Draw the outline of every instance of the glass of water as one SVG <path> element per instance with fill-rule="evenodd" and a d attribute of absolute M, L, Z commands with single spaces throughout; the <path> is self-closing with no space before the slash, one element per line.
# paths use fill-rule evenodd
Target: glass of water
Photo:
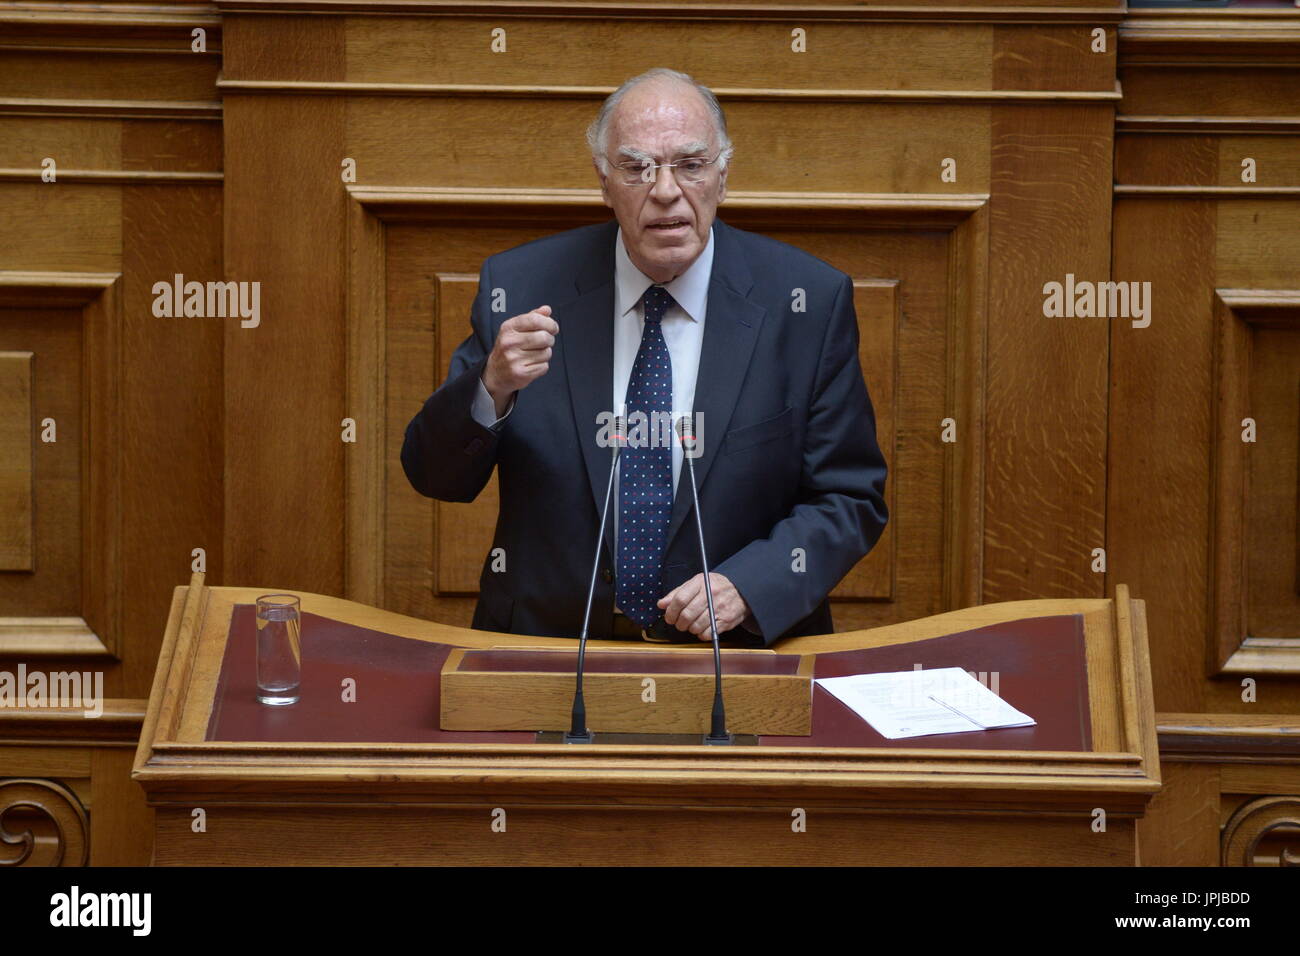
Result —
<path fill-rule="evenodd" d="M 301 655 L 300 638 L 301 619 L 299 597 L 287 594 L 274 594 L 258 597 L 256 613 L 257 643 L 257 695 L 260 702 L 267 705 L 288 705 L 296 703 L 300 698 Z"/>

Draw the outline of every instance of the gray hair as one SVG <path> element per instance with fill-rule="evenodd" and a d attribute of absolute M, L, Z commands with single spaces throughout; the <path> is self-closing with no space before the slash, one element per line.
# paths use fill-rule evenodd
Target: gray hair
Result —
<path fill-rule="evenodd" d="M 596 117 L 587 129 L 586 138 L 593 157 L 597 162 L 602 172 L 608 172 L 608 162 L 604 155 L 609 122 L 616 107 L 627 92 L 634 87 L 646 81 L 658 79 L 669 79 L 688 85 L 697 91 L 704 101 L 712 118 L 718 147 L 722 150 L 718 160 L 718 169 L 725 169 L 729 159 L 734 152 L 721 106 L 712 90 L 696 81 L 689 74 L 665 68 L 654 68 L 626 81 L 605 99 Z"/>

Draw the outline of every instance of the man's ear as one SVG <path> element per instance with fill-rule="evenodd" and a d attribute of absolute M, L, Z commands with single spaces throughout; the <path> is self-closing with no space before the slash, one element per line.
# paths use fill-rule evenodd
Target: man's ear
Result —
<path fill-rule="evenodd" d="M 601 190 L 603 203 L 609 208 L 613 208 L 609 192 L 609 181 L 607 175 L 601 170 L 599 162 L 594 156 L 592 160 L 593 167 L 597 175 Z"/>
<path fill-rule="evenodd" d="M 718 204 L 720 204 L 726 199 L 726 184 L 729 167 L 723 169 L 720 173 L 719 187 Z"/>

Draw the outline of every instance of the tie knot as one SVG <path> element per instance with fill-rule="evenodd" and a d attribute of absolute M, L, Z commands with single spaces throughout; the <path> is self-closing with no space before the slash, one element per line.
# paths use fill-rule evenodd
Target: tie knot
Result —
<path fill-rule="evenodd" d="M 657 322 L 661 321 L 668 308 L 672 306 L 675 300 L 662 286 L 652 285 L 645 291 L 643 298 L 646 322 Z"/>

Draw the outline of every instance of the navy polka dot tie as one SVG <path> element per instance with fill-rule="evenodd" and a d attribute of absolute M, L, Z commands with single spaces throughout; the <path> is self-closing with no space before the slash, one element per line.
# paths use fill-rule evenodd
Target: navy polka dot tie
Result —
<path fill-rule="evenodd" d="M 616 601 L 621 611 L 644 628 L 653 623 L 662 614 L 656 603 L 661 596 L 661 562 L 673 503 L 671 427 L 672 399 L 672 372 L 670 355 L 660 325 L 665 312 L 675 301 L 662 286 L 650 286 L 643 297 L 645 316 L 643 334 L 628 384 L 626 402 L 630 438 L 647 437 L 641 447 L 626 446 L 620 457 L 619 497 L 618 566 L 616 580 Z M 638 434 L 637 411 L 645 415 L 645 429 Z"/>

